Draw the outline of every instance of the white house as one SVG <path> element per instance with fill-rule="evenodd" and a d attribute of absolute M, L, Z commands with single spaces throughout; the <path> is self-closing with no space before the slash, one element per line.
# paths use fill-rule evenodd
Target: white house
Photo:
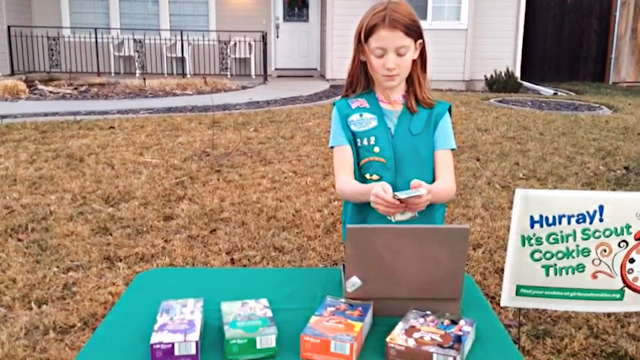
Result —
<path fill-rule="evenodd" d="M 0 0 L 0 73 L 6 74 L 11 71 L 7 31 L 7 25 L 63 27 L 62 33 L 70 33 L 75 26 L 106 28 L 134 28 L 157 29 L 160 37 L 168 34 L 167 30 L 262 31 L 266 33 L 266 68 L 269 75 L 306 74 L 322 75 L 329 80 L 339 81 L 345 79 L 352 50 L 353 33 L 359 18 L 375 0 Z M 427 42 L 429 75 L 433 88 L 477 89 L 483 85 L 483 76 L 497 69 L 511 68 L 519 75 L 520 71 L 525 7 L 526 0 L 409 0 L 421 18 Z M 198 59 L 212 52 L 203 48 L 194 52 L 189 62 L 198 73 Z M 102 60 L 103 72 L 109 72 L 108 66 L 115 67 Z M 258 64 L 260 70 L 264 64 Z"/>

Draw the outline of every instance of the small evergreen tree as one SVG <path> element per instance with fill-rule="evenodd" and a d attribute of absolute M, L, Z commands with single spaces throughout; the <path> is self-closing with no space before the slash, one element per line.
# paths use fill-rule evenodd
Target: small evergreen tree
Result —
<path fill-rule="evenodd" d="M 497 70 L 493 70 L 495 71 L 490 76 L 484 75 L 485 85 L 489 91 L 497 93 L 515 93 L 519 92 L 522 86 L 514 72 L 507 67 L 504 72 Z"/>

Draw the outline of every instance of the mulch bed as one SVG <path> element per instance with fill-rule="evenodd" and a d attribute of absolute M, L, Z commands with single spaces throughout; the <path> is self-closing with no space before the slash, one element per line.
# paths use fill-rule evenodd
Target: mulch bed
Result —
<path fill-rule="evenodd" d="M 574 112 L 597 112 L 604 109 L 601 105 L 570 101 L 558 100 L 549 100 L 533 98 L 502 98 L 495 101 L 501 104 L 517 107 L 533 109 L 543 111 Z"/>
<path fill-rule="evenodd" d="M 196 89 L 188 91 L 183 91 L 154 89 L 142 90 L 134 88 L 128 89 L 124 89 L 114 84 L 108 84 L 97 87 L 84 85 L 76 86 L 69 88 L 75 93 L 51 93 L 38 88 L 36 84 L 32 83 L 28 85 L 29 95 L 23 99 L 15 99 L 7 101 L 29 100 L 30 101 L 55 100 L 104 100 L 164 97 L 207 94 L 212 94 L 227 91 L 223 89 Z M 239 87 L 237 90 L 247 89 L 253 87 L 245 85 Z"/>
<path fill-rule="evenodd" d="M 206 94 L 211 94 L 228 91 L 234 91 L 253 87 L 262 83 L 261 78 L 250 80 L 232 79 L 219 76 L 195 76 L 186 78 L 173 76 L 169 77 L 160 77 L 156 76 L 135 78 L 99 76 L 78 76 L 55 74 L 32 74 L 12 77 L 0 78 L 0 101 L 16 101 L 27 100 L 31 101 L 52 100 L 91 100 L 153 98 L 161 97 Z M 25 90 L 16 92 L 11 86 L 25 89 Z"/>
<path fill-rule="evenodd" d="M 158 108 L 135 109 L 102 111 L 81 111 L 50 113 L 37 113 L 6 115 L 0 115 L 0 120 L 10 118 L 58 117 L 61 116 L 91 116 L 114 115 L 132 115 L 155 114 L 180 113 L 209 113 L 236 110 L 247 110 L 267 108 L 318 102 L 335 98 L 341 95 L 344 87 L 343 85 L 331 85 L 328 89 L 308 95 L 269 100 L 261 101 L 255 101 L 244 103 L 197 106 L 168 107 Z"/>

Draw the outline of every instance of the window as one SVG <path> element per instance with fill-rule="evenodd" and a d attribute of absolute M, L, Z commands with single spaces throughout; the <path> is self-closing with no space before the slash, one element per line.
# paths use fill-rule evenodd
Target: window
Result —
<path fill-rule="evenodd" d="M 308 0 L 283 0 L 283 22 L 309 22 L 309 5 Z"/>
<path fill-rule="evenodd" d="M 109 27 L 109 4 L 108 0 L 70 0 L 69 4 L 70 26 L 75 27 Z"/>
<path fill-rule="evenodd" d="M 428 0 L 409 0 L 408 2 L 411 4 L 418 16 L 421 20 L 426 20 L 427 18 L 427 14 L 428 8 L 427 4 Z"/>
<path fill-rule="evenodd" d="M 111 32 L 157 35 L 168 36 L 169 32 L 159 30 L 202 30 L 206 31 L 215 29 L 215 10 L 216 0 L 58 0 L 60 4 L 63 33 L 67 34 L 92 32 L 93 30 L 72 29 L 69 27 L 112 28 Z M 194 31 L 193 34 L 203 35 L 202 31 Z M 130 30 L 139 28 L 141 31 Z M 119 27 L 122 31 L 117 30 Z"/>
<path fill-rule="evenodd" d="M 156 29 L 160 28 L 159 21 L 159 0 L 120 0 L 120 24 L 122 28 L 149 29 Z"/>
<path fill-rule="evenodd" d="M 431 20 L 434 22 L 446 21 L 461 22 L 461 14 L 462 0 L 433 0 L 432 11 L 432 16 Z"/>
<path fill-rule="evenodd" d="M 173 30 L 209 30 L 209 0 L 169 0 L 170 10 L 170 28 Z"/>
<path fill-rule="evenodd" d="M 407 0 L 413 7 L 425 28 L 463 29 L 467 27 L 468 0 Z"/>

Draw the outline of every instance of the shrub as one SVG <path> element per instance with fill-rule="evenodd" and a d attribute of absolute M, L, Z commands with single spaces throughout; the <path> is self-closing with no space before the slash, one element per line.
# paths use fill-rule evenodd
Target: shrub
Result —
<path fill-rule="evenodd" d="M 496 70 L 489 76 L 484 75 L 485 85 L 489 91 L 497 93 L 515 93 L 519 92 L 522 86 L 514 72 L 507 67 L 504 72 Z"/>
<path fill-rule="evenodd" d="M 5 80 L 0 80 L 0 99 L 3 98 L 13 99 L 26 97 L 28 93 L 28 89 L 25 83 L 21 81 L 12 79 L 7 79 Z"/>

